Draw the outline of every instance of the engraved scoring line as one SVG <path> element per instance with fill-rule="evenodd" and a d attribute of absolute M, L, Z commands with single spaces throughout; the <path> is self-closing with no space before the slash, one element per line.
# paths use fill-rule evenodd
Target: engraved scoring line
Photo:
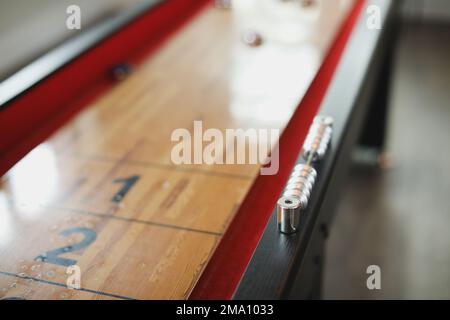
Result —
<path fill-rule="evenodd" d="M 169 164 L 157 163 L 150 162 L 146 161 L 132 160 L 124 160 L 121 164 L 125 164 L 150 168 L 152 167 L 161 169 L 178 171 L 192 173 L 197 173 L 206 175 L 211 176 L 216 176 L 229 178 L 233 178 L 245 180 L 252 180 L 256 177 L 251 176 L 222 172 L 216 172 L 199 169 L 195 169 L 182 167 Z M 121 160 L 104 156 L 93 155 L 89 155 L 77 154 L 72 153 L 70 154 L 61 154 L 61 156 L 68 157 L 80 158 L 95 161 L 103 162 L 116 163 Z"/>
<path fill-rule="evenodd" d="M 80 214 L 112 219 L 124 221 L 145 224 L 165 228 L 175 229 L 179 230 L 192 232 L 206 234 L 216 236 L 222 236 L 223 233 L 211 231 L 192 228 L 183 227 L 174 225 L 167 224 L 148 221 L 133 218 L 129 218 L 117 216 L 110 214 L 101 213 L 71 208 L 55 206 L 51 205 L 43 205 L 43 207 L 51 209 L 60 210 L 64 210 Z"/>
<path fill-rule="evenodd" d="M 0 275 L 8 276 L 28 280 L 30 279 L 34 281 L 43 283 L 56 286 L 67 288 L 66 284 L 62 284 L 57 282 L 41 279 L 29 276 L 21 276 L 14 273 L 7 272 L 3 271 L 0 271 Z M 126 300 L 137 300 L 134 298 L 132 298 L 115 294 L 103 292 L 85 288 L 81 288 L 79 289 L 75 289 L 78 291 L 82 291 L 90 293 L 102 295 L 115 298 Z"/>

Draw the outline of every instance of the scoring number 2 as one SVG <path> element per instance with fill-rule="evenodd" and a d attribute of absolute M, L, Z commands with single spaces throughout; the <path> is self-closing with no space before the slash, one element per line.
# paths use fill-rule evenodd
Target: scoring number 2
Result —
<path fill-rule="evenodd" d="M 60 255 L 66 253 L 71 252 L 82 249 L 88 246 L 96 240 L 97 235 L 93 230 L 86 228 L 78 227 L 67 229 L 60 233 L 62 236 L 67 237 L 73 234 L 77 234 L 78 233 L 83 234 L 84 238 L 79 242 L 75 244 L 66 246 L 52 250 L 42 254 L 35 258 L 35 260 L 53 264 L 67 267 L 73 265 L 77 264 L 76 260 L 60 257 Z"/>

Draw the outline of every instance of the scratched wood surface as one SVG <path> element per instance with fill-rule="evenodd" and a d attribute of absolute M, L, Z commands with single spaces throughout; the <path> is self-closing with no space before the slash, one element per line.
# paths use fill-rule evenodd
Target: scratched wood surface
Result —
<path fill-rule="evenodd" d="M 336 32 L 351 7 L 352 0 L 315 1 L 311 6 L 301 6 L 298 1 L 242 0 L 234 2 L 231 10 L 208 7 L 167 42 L 129 77 L 93 103 L 45 142 L 37 147 L 6 174 L 0 181 L 0 298 L 45 299 L 180 299 L 187 298 L 221 237 L 259 172 L 260 165 L 174 165 L 169 157 L 175 143 L 170 140 L 172 131 L 181 127 L 192 131 L 194 120 L 202 120 L 204 128 L 283 129 L 315 75 Z M 65 285 L 69 276 L 66 272 L 69 265 L 78 265 L 81 271 L 81 290 L 71 290 Z M 262 44 L 256 48 L 246 45 L 241 39 L 251 29 L 262 36 Z"/>

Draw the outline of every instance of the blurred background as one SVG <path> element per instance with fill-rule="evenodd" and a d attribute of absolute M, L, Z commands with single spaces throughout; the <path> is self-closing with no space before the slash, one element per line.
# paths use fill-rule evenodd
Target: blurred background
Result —
<path fill-rule="evenodd" d="M 140 0 L 17 0 L 0 0 L 0 57 L 0 82 L 19 69 L 64 41 L 77 34 L 78 30 L 67 30 L 66 25 L 67 14 L 65 13 L 68 6 L 74 4 L 78 5 L 82 11 L 82 25 L 84 29 L 108 17 L 113 15 Z"/>
<path fill-rule="evenodd" d="M 355 164 L 343 192 L 328 242 L 324 289 L 324 298 L 332 299 L 450 299 L 450 142 L 450 0 L 404 0 L 400 36 L 396 52 L 390 100 L 389 124 L 386 150 L 392 162 L 389 168 L 383 169 Z M 366 286 L 366 268 L 370 265 L 378 265 L 381 269 L 381 290 L 368 290 Z"/>
<path fill-rule="evenodd" d="M 450 298 L 450 210 L 449 206 L 450 184 L 450 69 L 450 0 L 404 0 L 402 7 L 402 22 L 399 42 L 396 52 L 391 94 L 387 152 L 391 163 L 383 168 L 375 165 L 361 165 L 357 163 L 352 167 L 348 181 L 342 192 L 342 197 L 328 242 L 323 298 L 332 299 L 417 299 Z M 66 15 L 57 14 L 71 4 L 78 4 L 81 8 L 88 6 L 90 10 L 83 10 L 83 27 L 88 26 L 139 0 L 0 0 L 0 82 L 25 65 L 75 34 L 65 28 Z M 376 264 L 381 267 L 382 289 L 369 291 L 366 286 L 366 267 Z"/>

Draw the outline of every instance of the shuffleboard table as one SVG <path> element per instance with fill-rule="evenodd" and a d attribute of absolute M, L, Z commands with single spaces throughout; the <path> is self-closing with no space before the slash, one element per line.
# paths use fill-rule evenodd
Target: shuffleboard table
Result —
<path fill-rule="evenodd" d="M 396 33 L 398 0 L 321 0 L 299 1 L 259 0 L 212 1 L 200 0 L 143 0 L 124 11 L 79 33 L 0 83 L 0 295 L 0 299 L 278 299 L 320 297 L 325 242 L 353 146 L 361 144 L 381 149 L 383 145 L 390 68 Z M 273 175 L 260 175 L 261 164 L 174 164 L 171 160 L 171 133 L 178 128 L 193 130 L 193 123 L 200 120 L 207 128 L 228 129 L 278 129 L 281 134 L 276 144 L 279 149 L 279 171 Z M 308 204 L 291 232 L 280 232 L 279 199 L 295 167 L 309 165 L 302 150 L 311 125 L 318 115 L 332 120 L 332 133 L 320 162 L 314 162 L 315 182 L 308 194 Z M 80 269 L 80 288 L 72 289 L 66 285 L 75 265 Z M 373 28 L 368 19 L 378 19 L 379 28 Z"/>

